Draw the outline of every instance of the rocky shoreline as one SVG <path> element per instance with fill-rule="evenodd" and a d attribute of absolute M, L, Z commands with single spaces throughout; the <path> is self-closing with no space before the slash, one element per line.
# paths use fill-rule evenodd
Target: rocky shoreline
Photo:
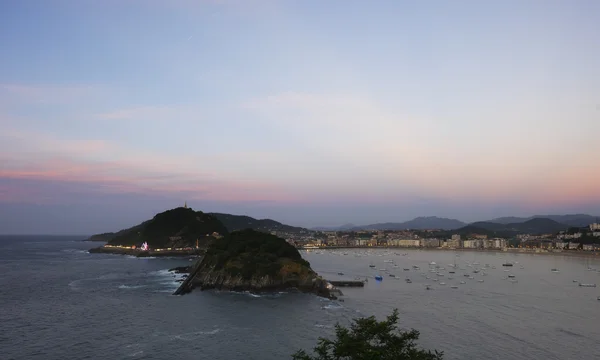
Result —
<path fill-rule="evenodd" d="M 286 278 L 278 278 L 270 276 L 254 276 L 249 279 L 245 279 L 240 276 L 233 276 L 222 270 L 215 270 L 209 265 L 203 263 L 204 259 L 200 259 L 193 265 L 189 267 L 179 267 L 168 270 L 175 273 L 187 273 L 188 275 L 182 282 L 179 288 L 175 291 L 174 295 L 183 295 L 188 293 L 197 288 L 202 291 L 209 290 L 221 290 L 237 292 L 264 293 L 270 293 L 284 291 L 296 291 L 304 293 L 310 293 L 333 300 L 339 299 L 336 295 L 342 295 L 341 291 L 335 288 L 325 280 L 313 272 L 301 276 L 297 276 Z"/>

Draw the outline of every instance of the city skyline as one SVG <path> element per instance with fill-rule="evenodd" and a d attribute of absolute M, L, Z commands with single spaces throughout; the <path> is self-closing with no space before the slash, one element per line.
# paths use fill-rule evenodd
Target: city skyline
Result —
<path fill-rule="evenodd" d="M 600 3 L 592 1 L 514 1 L 490 2 L 460 1 L 436 6 L 392 1 L 365 2 L 217 1 L 107 1 L 7 2 L 0 4 L 0 80 L 0 233 L 88 234 L 123 229 L 166 209 L 188 204 L 196 210 L 247 215 L 307 227 L 406 221 L 419 216 L 439 216 L 470 222 L 505 216 L 580 213 L 600 216 L 600 81 Z"/>

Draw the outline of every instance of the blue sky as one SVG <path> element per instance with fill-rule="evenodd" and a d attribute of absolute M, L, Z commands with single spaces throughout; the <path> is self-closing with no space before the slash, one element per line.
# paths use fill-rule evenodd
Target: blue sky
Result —
<path fill-rule="evenodd" d="M 600 214 L 600 65 L 600 3 L 596 1 L 283 1 L 267 0 L 157 1 L 1 1 L 0 7 L 0 233 L 90 233 L 124 228 L 187 200 L 195 209 L 268 217 L 295 225 L 311 226 L 407 220 L 420 215 L 437 215 L 471 221 L 506 215 L 579 212 Z M 26 214 L 34 214 L 40 221 L 22 221 Z"/>

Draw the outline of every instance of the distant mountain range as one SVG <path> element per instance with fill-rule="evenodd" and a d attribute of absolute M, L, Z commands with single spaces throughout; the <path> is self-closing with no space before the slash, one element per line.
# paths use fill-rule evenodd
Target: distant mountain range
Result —
<path fill-rule="evenodd" d="M 491 236 L 508 236 L 520 233 L 540 234 L 553 233 L 573 227 L 584 227 L 597 221 L 598 217 L 584 214 L 558 215 L 537 215 L 529 217 L 504 217 L 486 221 L 475 222 L 470 224 L 454 219 L 444 218 L 434 216 L 424 217 L 418 217 L 412 220 L 404 222 L 394 222 L 380 223 L 358 226 L 351 224 L 346 224 L 336 227 L 320 227 L 309 230 L 305 228 L 287 225 L 271 219 L 258 219 L 247 216 L 218 213 L 206 213 L 221 222 L 229 232 L 246 229 L 268 232 L 275 231 L 293 233 L 305 233 L 312 230 L 323 231 L 348 231 L 371 230 L 401 230 L 408 229 L 417 230 L 436 229 L 464 235 L 476 233 Z M 117 232 L 92 235 L 88 240 L 95 241 L 107 241 L 143 230 L 148 226 L 149 220 L 134 227 Z"/>
<path fill-rule="evenodd" d="M 458 220 L 438 217 L 434 216 L 428 217 L 418 217 L 409 221 L 397 223 L 395 222 L 379 223 L 360 226 L 356 226 L 352 224 L 347 224 L 340 227 L 320 228 L 314 228 L 314 230 L 329 231 L 347 231 L 370 230 L 398 230 L 413 229 L 417 230 L 422 229 L 429 229 L 452 230 L 465 226 L 467 224 Z"/>
<path fill-rule="evenodd" d="M 481 233 L 488 232 L 529 233 L 535 234 L 540 233 L 553 233 L 558 231 L 565 230 L 569 227 L 584 227 L 597 221 L 598 217 L 585 214 L 571 214 L 569 215 L 536 215 L 529 217 L 503 217 L 485 221 L 481 221 L 468 224 L 458 220 L 433 216 L 425 217 L 418 217 L 412 220 L 404 222 L 394 222 L 380 223 L 358 226 L 351 224 L 346 224 L 339 227 L 325 227 L 313 228 L 313 230 L 326 231 L 347 231 L 370 230 L 401 230 L 406 229 L 421 230 L 430 229 L 471 231 L 471 233 L 478 233 L 475 230 L 479 229 Z"/>
<path fill-rule="evenodd" d="M 567 215 L 536 215 L 529 217 L 503 217 L 494 219 L 488 221 L 490 222 L 502 224 L 521 223 L 525 222 L 532 219 L 541 218 L 550 219 L 562 224 L 564 224 L 575 227 L 584 227 L 596 222 L 600 222 L 600 217 L 583 214 L 569 214 Z"/>
<path fill-rule="evenodd" d="M 560 223 L 554 220 L 545 218 L 534 218 L 526 221 L 504 224 L 492 222 L 476 222 L 456 230 L 457 234 L 466 235 L 472 233 L 485 234 L 489 236 L 503 236 L 514 235 L 522 233 L 533 234 L 550 234 L 569 229 L 570 225 Z"/>

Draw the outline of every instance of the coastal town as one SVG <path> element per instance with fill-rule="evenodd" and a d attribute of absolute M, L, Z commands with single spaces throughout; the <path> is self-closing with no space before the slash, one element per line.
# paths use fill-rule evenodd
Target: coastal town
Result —
<path fill-rule="evenodd" d="M 600 253 L 600 223 L 594 223 L 586 227 L 567 230 L 549 234 L 518 234 L 510 238 L 490 237 L 485 234 L 472 233 L 467 235 L 453 234 L 446 237 L 440 236 L 440 230 L 381 230 L 373 231 L 369 230 L 349 231 L 309 231 L 293 232 L 271 231 L 270 233 L 286 239 L 289 243 L 300 249 L 366 248 L 397 248 L 487 250 L 496 251 L 545 252 L 578 251 Z M 198 255 L 202 250 L 197 241 L 195 246 L 156 248 L 150 248 L 146 242 L 140 246 L 132 245 L 116 245 L 106 244 L 95 252 L 113 252 L 142 256 L 153 256 Z M 217 239 L 222 237 L 218 232 L 206 235 Z"/>
<path fill-rule="evenodd" d="M 538 252 L 553 252 L 569 250 L 578 251 L 600 252 L 600 223 L 592 223 L 588 227 L 572 228 L 557 233 L 541 234 L 517 234 L 509 238 L 491 237 L 485 234 L 472 233 L 467 235 L 453 234 L 446 236 L 439 236 L 444 231 L 436 230 L 386 230 L 370 231 L 366 230 L 354 231 L 329 231 L 298 233 L 273 233 L 285 238 L 297 247 L 306 249 L 354 247 L 388 247 L 411 248 L 448 249 L 457 249 Z"/>

